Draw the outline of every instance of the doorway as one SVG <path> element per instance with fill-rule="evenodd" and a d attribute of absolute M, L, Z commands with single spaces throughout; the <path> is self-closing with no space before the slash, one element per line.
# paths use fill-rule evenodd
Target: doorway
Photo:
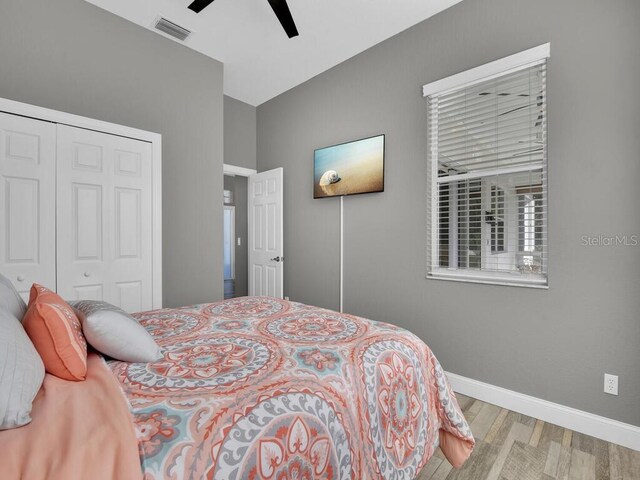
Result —
<path fill-rule="evenodd" d="M 247 177 L 224 174 L 223 224 L 223 265 L 224 299 L 246 296 L 248 289 L 247 231 L 248 227 L 247 216 Z"/>
<path fill-rule="evenodd" d="M 224 224 L 223 228 L 224 234 L 224 278 L 225 282 L 229 280 L 235 280 L 235 251 L 234 247 L 235 229 L 235 206 L 230 206 L 224 205 L 224 214 L 223 218 Z"/>

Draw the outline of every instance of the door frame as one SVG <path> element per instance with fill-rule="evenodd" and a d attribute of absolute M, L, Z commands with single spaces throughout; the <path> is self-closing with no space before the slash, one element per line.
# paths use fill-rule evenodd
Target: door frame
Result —
<path fill-rule="evenodd" d="M 229 233 L 231 237 L 230 246 L 230 252 L 231 274 L 231 278 L 224 278 L 224 280 L 235 280 L 235 249 L 236 245 L 235 212 L 235 205 L 223 205 L 223 211 L 227 210 L 231 211 L 230 231 Z M 224 240 L 223 243 L 224 246 Z M 223 260 L 224 263 L 224 257 Z"/>
<path fill-rule="evenodd" d="M 2 98 L 0 98 L 0 112 L 26 117 L 58 124 L 62 124 L 70 126 L 143 141 L 150 143 L 152 148 L 152 277 L 153 281 L 152 290 L 152 303 L 153 309 L 162 308 L 162 192 L 162 138 L 161 134 L 102 121 Z"/>
<path fill-rule="evenodd" d="M 223 166 L 223 175 L 234 176 L 249 177 L 249 176 L 257 173 L 257 170 L 233 165 L 224 163 Z"/>

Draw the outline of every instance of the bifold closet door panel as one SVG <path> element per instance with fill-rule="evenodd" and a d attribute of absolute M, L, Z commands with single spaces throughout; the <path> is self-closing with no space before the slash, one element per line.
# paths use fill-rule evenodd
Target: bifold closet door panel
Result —
<path fill-rule="evenodd" d="M 150 143 L 58 124 L 57 151 L 57 237 L 58 241 L 57 260 L 58 291 L 64 298 L 105 300 L 130 312 L 152 309 L 152 149 Z"/>
<path fill-rule="evenodd" d="M 52 123 L 0 112 L 0 219 L 0 272 L 11 280 L 23 298 L 27 301 L 32 283 L 39 283 L 52 289 L 56 289 L 55 254 L 55 193 L 56 159 L 56 125 Z"/>

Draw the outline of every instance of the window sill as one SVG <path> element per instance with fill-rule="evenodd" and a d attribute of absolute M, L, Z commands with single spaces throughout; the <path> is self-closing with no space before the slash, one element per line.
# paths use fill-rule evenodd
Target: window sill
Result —
<path fill-rule="evenodd" d="M 548 289 L 548 282 L 547 278 L 541 275 L 526 275 L 519 274 L 515 275 L 507 274 L 501 274 L 489 272 L 464 272 L 453 270 L 438 269 L 431 272 L 425 278 L 432 279 L 472 283 L 507 286 L 535 288 L 540 289 Z"/>

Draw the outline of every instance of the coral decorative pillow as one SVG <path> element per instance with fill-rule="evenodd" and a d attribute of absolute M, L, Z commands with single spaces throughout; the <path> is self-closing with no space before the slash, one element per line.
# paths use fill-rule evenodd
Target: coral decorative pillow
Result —
<path fill-rule="evenodd" d="M 87 345 L 81 330 L 81 324 L 73 310 L 60 296 L 48 289 L 35 283 L 31 288 L 29 306 L 23 321 L 24 328 L 42 359 L 47 372 L 66 380 L 85 380 L 87 371 Z"/>

